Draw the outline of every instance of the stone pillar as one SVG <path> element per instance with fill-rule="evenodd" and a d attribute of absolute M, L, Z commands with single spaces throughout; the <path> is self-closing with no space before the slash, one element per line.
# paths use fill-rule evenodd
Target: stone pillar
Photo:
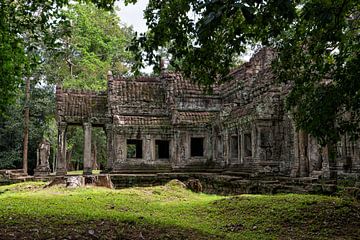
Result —
<path fill-rule="evenodd" d="M 295 130 L 295 127 L 293 132 L 294 136 L 294 161 L 291 172 L 291 177 L 299 177 L 300 167 L 300 162 L 299 145 L 299 132 Z"/>
<path fill-rule="evenodd" d="M 251 157 L 252 155 L 252 161 L 255 162 L 259 161 L 257 154 L 258 150 L 257 152 L 258 145 L 257 128 L 255 124 L 253 124 L 251 130 L 252 152 Z"/>
<path fill-rule="evenodd" d="M 58 125 L 58 139 L 57 156 L 57 160 L 56 175 L 65 175 L 67 171 L 66 156 L 66 134 L 67 124 L 64 122 L 59 122 Z"/>
<path fill-rule="evenodd" d="M 325 179 L 336 179 L 337 177 L 336 155 L 336 148 L 335 146 L 331 144 L 327 144 L 323 149 L 322 153 L 323 159 L 322 170 L 323 168 L 323 175 Z"/>
<path fill-rule="evenodd" d="M 111 172 L 113 168 L 114 158 L 114 138 L 112 124 L 108 124 L 104 127 L 105 135 L 106 133 L 107 149 L 107 159 L 106 172 Z"/>
<path fill-rule="evenodd" d="M 236 132 L 237 136 L 237 142 L 238 154 L 237 163 L 242 164 L 241 149 L 241 144 L 242 146 L 241 140 L 242 142 L 241 137 L 241 133 L 239 127 Z"/>
<path fill-rule="evenodd" d="M 223 157 L 225 164 L 225 166 L 228 166 L 230 161 L 229 160 L 229 133 L 228 129 L 226 129 L 224 130 L 223 139 Z"/>
<path fill-rule="evenodd" d="M 83 169 L 83 174 L 86 175 L 91 175 L 92 173 L 92 168 L 91 149 L 91 143 L 92 145 L 91 138 L 91 123 L 85 123 L 83 124 L 84 134 L 84 147 L 83 152 L 84 150 L 83 160 L 83 164 L 84 168 Z"/>
<path fill-rule="evenodd" d="M 155 160 L 155 157 L 153 153 L 155 153 L 155 148 L 154 141 L 152 141 L 151 136 L 152 135 L 146 134 L 144 140 L 143 154 L 143 158 L 149 163 L 151 161 Z"/>
<path fill-rule="evenodd" d="M 305 131 L 301 130 L 299 130 L 299 154 L 300 172 L 299 172 L 301 177 L 305 177 L 309 176 L 309 168 L 308 149 L 308 135 Z"/>
<path fill-rule="evenodd" d="M 181 155 L 181 148 L 182 148 L 180 144 L 180 131 L 178 130 L 174 130 L 173 139 L 171 142 L 171 148 L 170 161 L 173 169 L 177 168 L 179 166 Z"/>
<path fill-rule="evenodd" d="M 244 163 L 245 153 L 245 137 L 243 132 L 239 132 L 240 142 L 240 163 L 242 164 Z"/>

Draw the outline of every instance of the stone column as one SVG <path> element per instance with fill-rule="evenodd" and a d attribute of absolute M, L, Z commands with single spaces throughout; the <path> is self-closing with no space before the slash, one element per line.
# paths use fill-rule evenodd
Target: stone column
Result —
<path fill-rule="evenodd" d="M 240 142 L 240 163 L 242 164 L 244 163 L 245 151 L 245 137 L 243 132 L 239 132 Z"/>
<path fill-rule="evenodd" d="M 57 160 L 56 175 L 65 175 L 67 171 L 66 156 L 66 134 L 67 124 L 64 122 L 59 122 L 58 125 L 58 139 L 57 156 Z"/>
<path fill-rule="evenodd" d="M 294 150 L 294 160 L 291 172 L 291 177 L 299 177 L 300 165 L 299 142 L 299 136 L 298 131 L 295 130 L 295 126 L 293 130 L 294 138 L 294 146 L 293 144 Z"/>
<path fill-rule="evenodd" d="M 331 144 L 327 144 L 323 149 L 322 153 L 323 159 L 322 167 L 323 171 L 323 175 L 325 179 L 336 179 L 337 177 L 336 155 L 336 150 L 335 146 Z"/>
<path fill-rule="evenodd" d="M 144 139 L 143 152 L 143 157 L 147 163 L 154 160 L 155 158 L 153 153 L 155 153 L 155 150 L 154 141 L 152 141 L 151 136 L 150 134 L 146 134 Z"/>
<path fill-rule="evenodd" d="M 180 136 L 180 132 L 178 130 L 174 130 L 173 137 L 170 148 L 171 148 L 170 161 L 173 169 L 178 167 L 180 162 L 181 154 Z"/>
<path fill-rule="evenodd" d="M 309 168 L 308 149 L 308 135 L 305 131 L 301 130 L 299 130 L 299 151 L 300 175 L 301 177 L 305 177 L 309 176 Z"/>
<path fill-rule="evenodd" d="M 241 149 L 241 144 L 242 146 L 241 139 L 241 132 L 239 128 L 238 128 L 236 133 L 237 135 L 237 141 L 238 155 L 238 159 L 237 159 L 239 164 L 242 164 Z"/>
<path fill-rule="evenodd" d="M 252 160 L 253 162 L 257 162 L 259 161 L 258 156 L 258 142 L 257 129 L 256 124 L 253 124 L 251 130 L 252 152 L 251 157 L 252 155 Z"/>
<path fill-rule="evenodd" d="M 228 129 L 226 129 L 224 130 L 223 139 L 223 157 L 225 165 L 226 166 L 228 166 L 230 161 L 229 160 L 229 133 Z"/>
<path fill-rule="evenodd" d="M 114 144 L 112 124 L 106 124 L 106 127 L 105 125 L 104 130 L 106 135 L 107 147 L 107 159 L 106 172 L 111 172 L 113 168 L 114 158 Z"/>
<path fill-rule="evenodd" d="M 83 148 L 84 153 L 83 158 L 83 166 L 84 166 L 83 170 L 83 174 L 86 175 L 91 175 L 92 173 L 92 168 L 91 149 L 91 127 L 91 123 L 85 123 L 83 124 L 84 134 L 84 150 Z"/>

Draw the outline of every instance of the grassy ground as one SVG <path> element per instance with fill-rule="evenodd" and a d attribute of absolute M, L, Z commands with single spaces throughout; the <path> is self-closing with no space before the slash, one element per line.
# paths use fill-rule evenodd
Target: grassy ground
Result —
<path fill-rule="evenodd" d="M 119 190 L 92 187 L 77 189 L 68 189 L 60 187 L 43 188 L 45 183 L 24 183 L 0 187 L 0 239 L 173 239 L 309 239 L 360 239 L 360 204 L 353 200 L 327 196 L 290 194 L 278 195 L 243 195 L 228 197 L 193 193 L 174 183 L 163 186 L 147 188 L 134 188 Z"/>
<path fill-rule="evenodd" d="M 68 171 L 67 174 L 70 175 L 81 175 L 83 174 L 83 170 L 78 170 L 76 171 Z M 100 174 L 100 170 L 93 170 L 92 173 L 93 174 L 95 175 Z"/>

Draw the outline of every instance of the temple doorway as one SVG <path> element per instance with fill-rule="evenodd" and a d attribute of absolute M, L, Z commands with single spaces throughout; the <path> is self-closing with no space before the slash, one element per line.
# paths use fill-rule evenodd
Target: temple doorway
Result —
<path fill-rule="evenodd" d="M 90 163 L 87 164 L 86 168 L 88 168 L 87 171 L 92 170 L 92 173 L 95 174 L 105 169 L 107 161 L 107 150 L 106 135 L 102 127 L 91 126 L 91 131 L 88 131 L 88 135 L 90 132 L 90 139 L 86 140 L 85 132 L 85 128 L 83 126 L 73 125 L 68 125 L 66 132 L 66 158 L 67 174 L 82 174 L 84 171 L 84 159 L 90 157 Z M 85 148 L 90 150 L 88 154 L 84 154 L 84 150 Z M 91 144 L 91 146 L 85 146 L 85 141 L 87 141 L 87 145 Z"/>

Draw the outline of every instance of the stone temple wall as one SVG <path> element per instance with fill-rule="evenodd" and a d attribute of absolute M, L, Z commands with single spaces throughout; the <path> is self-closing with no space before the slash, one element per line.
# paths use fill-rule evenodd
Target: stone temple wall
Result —
<path fill-rule="evenodd" d="M 285 92 L 282 86 L 276 83 L 270 68 L 270 63 L 274 56 L 274 52 L 268 49 L 263 49 L 251 59 L 251 60 L 232 72 L 233 80 L 225 83 L 221 86 L 223 105 L 218 120 L 217 136 L 220 142 L 223 138 L 223 149 L 220 149 L 219 155 L 224 159 L 225 163 L 233 169 L 237 169 L 243 171 L 253 171 L 267 173 L 272 173 L 285 175 L 290 173 L 291 169 L 291 161 L 294 157 L 290 150 L 293 148 L 291 139 L 292 125 L 288 123 L 290 121 L 283 111 L 283 99 Z"/>
<path fill-rule="evenodd" d="M 360 142 L 352 142 L 345 135 L 338 145 L 320 149 L 314 138 L 303 132 L 296 130 L 290 116 L 284 109 L 284 100 L 291 86 L 281 83 L 277 83 L 271 70 L 271 62 L 275 55 L 273 50 L 264 48 L 252 57 L 249 61 L 230 73 L 231 80 L 219 85 L 212 86 L 213 90 L 210 94 L 201 87 L 184 78 L 179 74 L 164 71 L 159 77 L 145 77 L 130 79 L 114 77 L 109 73 L 107 92 L 76 91 L 57 88 L 57 110 L 59 130 L 59 141 L 58 158 L 60 162 L 58 171 L 63 173 L 66 169 L 65 156 L 66 128 L 68 124 L 82 125 L 86 134 L 86 141 L 91 143 L 91 126 L 103 126 L 107 137 L 108 163 L 107 170 L 113 172 L 134 172 L 193 171 L 202 172 L 217 171 L 240 172 L 255 175 L 267 175 L 301 177 L 331 178 L 335 175 L 360 176 Z M 85 143 L 84 150 L 84 164 L 90 166 L 89 147 Z M 331 161 L 328 152 L 330 147 L 336 148 L 338 155 L 336 161 Z M 85 171 L 92 171 L 88 166 Z"/>

